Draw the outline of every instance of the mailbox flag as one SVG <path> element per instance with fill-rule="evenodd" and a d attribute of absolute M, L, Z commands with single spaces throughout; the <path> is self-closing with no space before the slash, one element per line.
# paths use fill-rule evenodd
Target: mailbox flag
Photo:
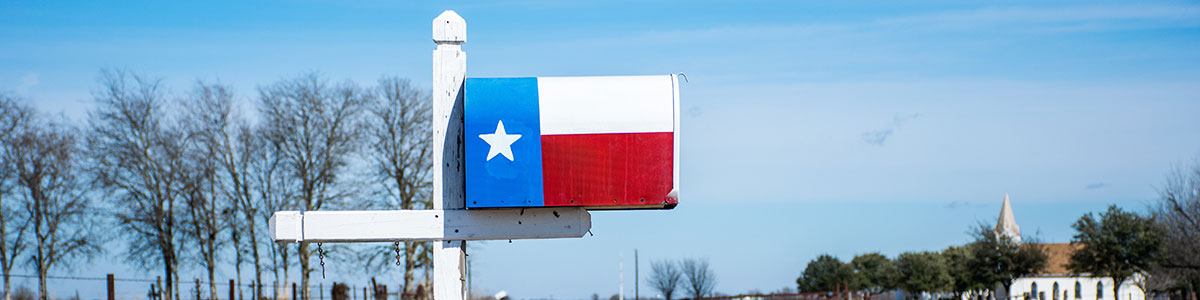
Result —
<path fill-rule="evenodd" d="M 465 80 L 464 103 L 464 125 L 466 181 L 467 208 L 513 207 L 583 206 L 600 209 L 669 208 L 677 204 L 678 170 L 678 96 L 677 81 L 674 75 L 657 76 L 494 78 L 469 78 Z"/>

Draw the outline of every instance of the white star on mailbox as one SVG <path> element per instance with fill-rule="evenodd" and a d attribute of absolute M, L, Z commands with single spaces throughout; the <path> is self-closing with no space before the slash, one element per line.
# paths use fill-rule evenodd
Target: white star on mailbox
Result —
<path fill-rule="evenodd" d="M 489 152 L 486 161 L 488 161 L 497 155 L 501 154 L 511 161 L 514 161 L 511 144 L 520 138 L 521 134 L 507 134 L 502 121 L 498 121 L 497 127 L 494 134 L 480 134 L 479 137 L 489 144 Z"/>

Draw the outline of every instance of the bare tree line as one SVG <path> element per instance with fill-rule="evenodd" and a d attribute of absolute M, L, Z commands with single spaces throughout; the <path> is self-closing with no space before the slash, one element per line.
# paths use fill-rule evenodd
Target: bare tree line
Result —
<path fill-rule="evenodd" d="M 700 299 L 711 297 L 717 281 L 715 273 L 709 265 L 707 258 L 686 258 L 678 261 L 666 260 L 655 261 L 651 263 L 651 275 L 646 281 L 667 300 L 672 300 L 677 290 L 682 289 L 692 299 Z"/>
<path fill-rule="evenodd" d="M 0 97 L 0 115 L 4 145 L 0 154 L 4 162 L 0 169 L 4 198 L 16 194 L 15 199 L 3 202 L 2 231 L 6 240 L 0 244 L 7 298 L 11 296 L 9 292 L 9 272 L 25 251 L 32 252 L 24 255 L 29 268 L 37 273 L 41 299 L 45 299 L 47 288 L 46 279 L 50 270 L 64 267 L 75 259 L 87 259 L 100 251 L 98 236 L 86 222 L 92 214 L 93 205 L 88 192 L 90 188 L 78 168 L 84 161 L 77 143 L 79 135 L 75 128 L 64 122 L 37 116 L 31 109 L 20 104 L 14 96 L 4 95 Z"/>
<path fill-rule="evenodd" d="M 1200 158 L 1190 164 L 1181 164 L 1169 172 L 1159 192 L 1160 198 L 1150 207 L 1157 223 L 1164 229 L 1165 237 L 1163 256 L 1159 266 L 1150 270 L 1147 282 L 1142 283 L 1155 290 L 1165 290 L 1188 299 L 1195 299 L 1200 290 Z"/>
<path fill-rule="evenodd" d="M 9 276 L 15 268 L 27 267 L 39 274 L 39 294 L 47 298 L 46 275 L 106 254 L 101 247 L 108 238 L 120 238 L 126 249 L 112 253 L 142 270 L 160 272 L 165 280 L 160 297 L 167 300 L 180 298 L 180 268 L 202 270 L 208 279 L 207 296 L 215 299 L 217 269 L 232 268 L 240 286 L 252 286 L 251 299 L 271 298 L 263 288 L 264 274 L 287 284 L 290 264 L 299 264 L 301 290 L 307 290 L 318 263 L 310 259 L 320 249 L 308 243 L 282 244 L 269 241 L 267 221 L 275 210 L 382 209 L 426 209 L 430 207 L 430 100 L 427 92 L 398 77 L 383 77 L 373 86 L 362 86 L 350 81 L 334 82 L 317 73 L 307 73 L 261 86 L 251 104 L 225 84 L 197 81 L 186 93 L 171 95 L 161 80 L 121 70 L 102 70 L 86 122 L 82 126 L 41 114 L 15 95 L 0 93 L 0 270 L 3 274 L 5 299 L 9 299 Z M 388 264 L 404 265 L 403 292 L 416 293 L 416 271 L 425 270 L 424 286 L 429 287 L 429 243 L 401 243 L 370 248 L 345 256 L 361 259 L 364 270 L 375 273 Z M 252 273 L 243 284 L 243 267 Z M 244 114 L 257 113 L 256 122 Z M 244 110 L 253 103 L 257 111 Z"/>

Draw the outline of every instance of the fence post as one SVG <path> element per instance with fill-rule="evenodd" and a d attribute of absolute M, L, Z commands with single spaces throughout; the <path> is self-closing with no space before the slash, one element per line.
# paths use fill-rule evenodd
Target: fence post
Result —
<path fill-rule="evenodd" d="M 235 292 L 236 288 L 235 281 L 234 279 L 230 279 L 229 282 L 229 300 L 236 300 L 235 296 Z"/>
<path fill-rule="evenodd" d="M 466 21 L 452 10 L 446 10 L 433 20 L 432 37 L 436 45 L 433 55 L 432 123 L 433 151 L 433 208 L 445 210 L 465 209 L 464 196 L 465 192 L 463 162 L 463 102 L 461 90 L 466 72 L 466 56 L 461 47 L 466 41 Z M 464 280 L 465 276 L 465 241 L 433 241 L 434 300 L 463 300 L 465 296 Z"/>
<path fill-rule="evenodd" d="M 115 287 L 115 283 L 114 274 L 109 273 L 106 277 L 107 281 L 107 299 L 110 300 L 115 300 L 115 293 L 114 289 Z"/>
<path fill-rule="evenodd" d="M 297 296 L 297 287 L 296 283 L 293 282 L 292 285 L 292 289 L 291 298 L 289 299 L 294 300 L 299 299 Z"/>

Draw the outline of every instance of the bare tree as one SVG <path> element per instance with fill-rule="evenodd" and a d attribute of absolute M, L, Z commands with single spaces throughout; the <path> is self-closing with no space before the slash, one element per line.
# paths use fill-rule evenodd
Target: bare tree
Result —
<path fill-rule="evenodd" d="M 200 265 L 207 271 L 208 279 L 209 298 L 216 298 L 215 268 L 218 262 L 218 251 L 227 241 L 218 237 L 229 227 L 227 220 L 233 205 L 224 177 L 218 178 L 225 161 L 229 143 L 228 130 L 231 126 L 232 104 L 232 94 L 230 88 L 220 85 L 197 82 L 185 103 L 187 115 L 182 122 L 191 142 L 186 145 L 188 170 L 183 177 L 185 201 L 188 213 L 185 231 L 186 237 L 198 246 L 194 248 Z"/>
<path fill-rule="evenodd" d="M 255 287 L 252 292 L 253 299 L 261 299 L 262 273 L 262 264 L 259 249 L 260 244 L 257 227 L 258 211 L 262 204 L 253 186 L 254 162 L 262 156 L 261 150 L 262 140 L 251 127 L 242 120 L 236 112 L 232 90 L 227 86 L 198 83 L 192 94 L 192 114 L 200 128 L 196 131 L 202 142 L 208 145 L 214 156 L 219 174 L 217 178 L 220 193 L 228 202 L 225 209 L 221 209 L 221 215 L 225 217 L 231 241 L 234 245 L 235 258 L 234 262 L 239 286 L 241 286 L 241 266 L 244 261 L 243 254 L 249 254 L 254 267 Z M 243 238 L 249 239 L 245 243 L 241 242 Z"/>
<path fill-rule="evenodd" d="M 278 143 L 285 171 L 297 181 L 294 192 L 302 211 L 313 211 L 321 209 L 353 194 L 351 186 L 341 184 L 350 160 L 357 150 L 358 142 L 363 130 L 361 114 L 370 100 L 369 94 L 349 82 L 332 86 L 317 74 L 311 73 L 289 80 L 283 80 L 272 85 L 260 88 L 260 105 L 261 119 L 267 131 L 267 137 Z M 301 268 L 301 291 L 307 291 L 310 274 L 313 270 L 311 266 L 309 242 L 300 242 L 298 246 L 298 256 Z M 308 298 L 309 293 L 305 293 L 303 297 Z"/>
<path fill-rule="evenodd" d="M 431 207 L 432 185 L 431 177 L 432 157 L 431 110 L 432 104 L 429 94 L 413 86 L 408 80 L 395 77 L 382 77 L 374 91 L 376 100 L 371 105 L 369 133 L 371 140 L 368 155 L 374 166 L 372 176 L 379 182 L 385 197 L 378 197 L 380 206 L 390 209 L 427 209 Z M 418 259 L 418 242 L 403 242 L 404 270 L 404 279 L 401 289 L 404 294 L 414 294 L 416 288 L 413 282 L 416 268 L 430 267 L 430 261 Z M 370 248 L 362 257 L 367 269 L 378 269 L 380 263 L 387 264 L 388 260 L 375 260 L 394 250 L 389 245 Z M 419 247 L 426 250 L 431 247 Z"/>
<path fill-rule="evenodd" d="M 235 299 L 244 299 L 244 295 L 241 289 L 243 286 L 242 269 L 242 265 L 248 261 L 246 256 L 250 251 L 243 247 L 249 247 L 248 243 L 244 239 L 244 234 L 248 229 L 245 228 L 245 221 L 241 217 L 239 209 L 236 205 L 236 199 L 230 198 L 227 193 L 223 196 L 231 202 L 229 207 L 221 211 L 221 215 L 228 230 L 229 242 L 232 246 L 233 254 L 234 277 L 236 284 L 237 295 Z"/>
<path fill-rule="evenodd" d="M 248 254 L 253 265 L 254 279 L 254 287 L 251 292 L 252 299 L 257 300 L 262 298 L 262 258 L 259 251 L 260 246 L 259 233 L 257 226 L 258 211 L 262 205 L 261 198 L 255 198 L 252 185 L 252 161 L 261 147 L 251 127 L 244 123 L 236 128 L 234 139 L 223 152 L 226 157 L 222 160 L 229 179 L 228 185 L 229 197 L 234 201 L 233 210 L 231 237 L 235 244 L 236 261 L 235 266 L 238 277 L 238 285 L 242 287 L 241 278 L 241 265 L 244 260 L 243 255 Z M 242 249 L 239 237 L 248 239 Z"/>
<path fill-rule="evenodd" d="M 665 300 L 671 300 L 673 295 L 677 289 L 682 278 L 682 274 L 680 268 L 675 262 L 666 260 L 651 262 L 652 272 L 647 282 L 662 294 Z"/>
<path fill-rule="evenodd" d="M 686 279 L 686 290 L 692 297 L 692 299 L 701 299 L 711 294 L 717 281 L 715 273 L 710 267 L 707 258 L 689 258 L 683 260 L 680 264 L 682 273 Z"/>
<path fill-rule="evenodd" d="M 291 193 L 295 184 L 294 178 L 285 172 L 285 161 L 281 150 L 280 139 L 266 137 L 270 131 L 263 126 L 252 128 L 243 126 L 239 139 L 239 144 L 246 148 L 249 158 L 247 171 L 250 188 L 257 197 L 251 209 L 257 218 L 262 221 L 259 228 L 264 235 L 269 229 L 269 220 L 274 211 L 299 209 Z M 271 269 L 275 282 L 279 282 L 282 273 L 284 286 L 288 283 L 289 249 L 286 244 L 269 242 L 269 253 L 272 265 Z M 258 281 L 257 292 L 262 297 L 262 283 Z M 272 295 L 278 295 L 279 290 L 273 290 Z"/>
<path fill-rule="evenodd" d="M 11 201 L 5 201 L 13 191 L 15 172 L 15 167 L 7 159 L 0 166 L 0 270 L 3 276 L 4 286 L 4 300 L 11 300 L 11 289 L 10 274 L 15 262 L 26 246 L 24 235 L 31 219 L 26 215 L 22 214 L 22 210 L 11 207 L 18 204 Z M 6 151 L 14 141 L 14 134 L 28 122 L 33 110 L 21 104 L 16 97 L 8 94 L 0 93 L 0 142 L 6 147 L 0 147 L 0 151 Z"/>
<path fill-rule="evenodd" d="M 94 93 L 96 108 L 90 115 L 90 132 L 88 139 L 91 172 L 95 181 L 108 195 L 117 224 L 130 243 L 126 259 L 146 268 L 162 266 L 166 280 L 162 292 L 164 300 L 172 300 L 171 293 L 178 299 L 178 268 L 181 245 L 178 226 L 180 221 L 177 205 L 182 197 L 181 173 L 185 171 L 184 135 L 177 129 L 171 127 L 164 107 L 167 103 L 160 87 L 161 80 L 149 79 L 122 71 L 102 70 L 100 78 L 101 89 Z"/>
<path fill-rule="evenodd" d="M 89 259 L 102 250 L 93 229 L 102 227 L 94 223 L 90 199 L 86 197 L 88 189 L 78 175 L 81 151 L 77 147 L 77 132 L 66 125 L 55 123 L 29 122 L 9 143 L 4 159 L 14 166 L 26 214 L 32 217 L 34 254 L 30 260 L 38 276 L 40 299 L 48 299 L 47 275 L 49 271 L 74 259 Z"/>
<path fill-rule="evenodd" d="M 1157 267 L 1151 270 L 1151 278 L 1164 284 L 1156 289 L 1167 289 L 1180 290 L 1193 299 L 1200 290 L 1200 159 L 1190 165 L 1177 167 L 1169 173 L 1160 191 L 1159 199 L 1152 208 L 1155 219 L 1165 234 L 1164 257 Z"/>
<path fill-rule="evenodd" d="M 217 238 L 225 226 L 220 214 L 214 177 L 216 172 L 214 161 L 206 159 L 213 154 L 206 150 L 193 150 L 188 157 L 190 171 L 184 174 L 182 181 L 182 191 L 186 213 L 181 234 L 195 247 L 188 247 L 184 254 L 194 253 L 196 262 L 206 271 L 208 278 L 210 297 L 216 297 L 212 293 L 216 291 L 215 272 L 218 247 L 224 245 L 225 241 Z"/>

